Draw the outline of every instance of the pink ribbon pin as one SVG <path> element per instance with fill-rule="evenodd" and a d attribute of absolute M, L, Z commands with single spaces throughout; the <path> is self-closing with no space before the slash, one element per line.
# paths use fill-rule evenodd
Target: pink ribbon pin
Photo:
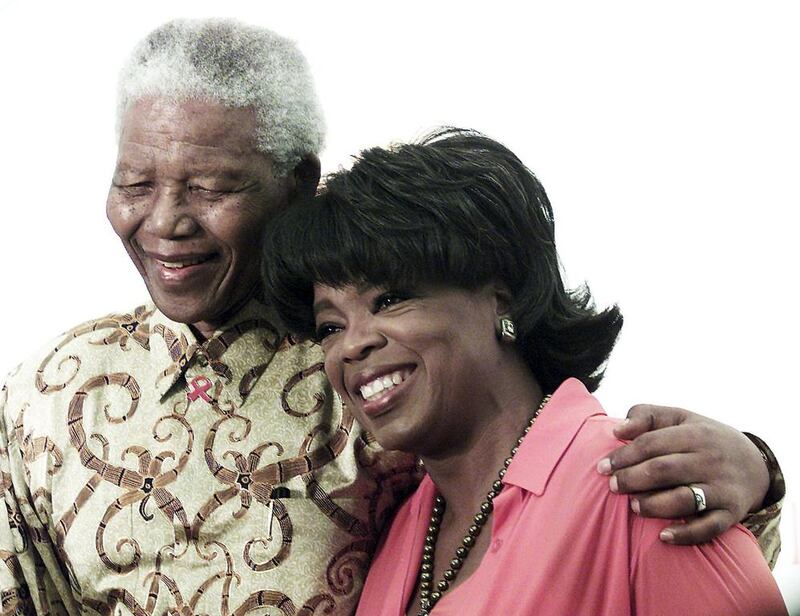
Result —
<path fill-rule="evenodd" d="M 192 388 L 187 394 L 189 401 L 194 401 L 199 397 L 209 403 L 212 401 L 207 392 L 211 389 L 212 385 L 209 379 L 203 376 L 198 376 L 193 378 L 190 383 Z"/>

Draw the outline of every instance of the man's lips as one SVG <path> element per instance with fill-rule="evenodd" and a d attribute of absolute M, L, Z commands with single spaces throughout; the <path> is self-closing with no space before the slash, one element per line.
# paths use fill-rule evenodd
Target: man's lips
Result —
<path fill-rule="evenodd" d="M 144 256 L 161 281 L 168 284 L 182 283 L 209 269 L 217 260 L 217 254 L 213 252 L 203 253 L 179 253 L 169 254 L 144 251 Z"/>

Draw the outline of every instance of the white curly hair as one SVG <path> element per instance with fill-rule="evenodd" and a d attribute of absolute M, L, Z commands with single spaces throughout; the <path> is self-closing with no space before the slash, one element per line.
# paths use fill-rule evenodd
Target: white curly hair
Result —
<path fill-rule="evenodd" d="M 117 128 L 119 132 L 123 116 L 133 103 L 142 98 L 155 97 L 181 101 L 195 99 L 210 101 L 233 107 L 251 107 L 255 108 L 258 125 L 256 138 L 259 150 L 271 155 L 277 172 L 284 174 L 292 170 L 303 157 L 321 152 L 324 140 L 324 121 L 306 60 L 294 43 L 265 28 L 253 26 L 229 19 L 172 20 L 155 29 L 136 46 L 121 72 L 118 91 Z"/>

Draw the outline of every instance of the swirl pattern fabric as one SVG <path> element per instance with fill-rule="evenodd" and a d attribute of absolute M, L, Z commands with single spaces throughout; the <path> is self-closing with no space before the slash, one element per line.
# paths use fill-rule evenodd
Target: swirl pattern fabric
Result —
<path fill-rule="evenodd" d="M 97 319 L 72 329 L 11 374 L 0 396 L 4 419 L 0 460 L 5 506 L 0 508 L 0 588 L 3 613 L 182 615 L 199 614 L 240 615 L 261 607 L 285 614 L 350 614 L 354 609 L 376 538 L 387 516 L 414 485 L 413 462 L 408 456 L 382 451 L 356 424 L 324 379 L 319 348 L 309 343 L 299 343 L 275 326 L 266 307 L 253 301 L 208 341 L 198 342 L 188 326 L 170 321 L 152 305 Z"/>

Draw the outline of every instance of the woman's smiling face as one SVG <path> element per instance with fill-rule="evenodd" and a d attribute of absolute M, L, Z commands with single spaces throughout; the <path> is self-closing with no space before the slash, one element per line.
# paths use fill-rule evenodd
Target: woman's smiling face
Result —
<path fill-rule="evenodd" d="M 384 447 L 409 451 L 422 455 L 447 453 L 452 448 L 461 448 L 480 420 L 472 411 L 491 398 L 491 375 L 500 367 L 502 350 L 495 334 L 494 323 L 498 313 L 498 296 L 491 284 L 473 291 L 449 287 L 422 287 L 409 292 L 351 285 L 335 288 L 317 284 L 314 289 L 314 309 L 317 337 L 325 353 L 325 370 L 333 386 L 364 427 L 372 433 Z"/>

